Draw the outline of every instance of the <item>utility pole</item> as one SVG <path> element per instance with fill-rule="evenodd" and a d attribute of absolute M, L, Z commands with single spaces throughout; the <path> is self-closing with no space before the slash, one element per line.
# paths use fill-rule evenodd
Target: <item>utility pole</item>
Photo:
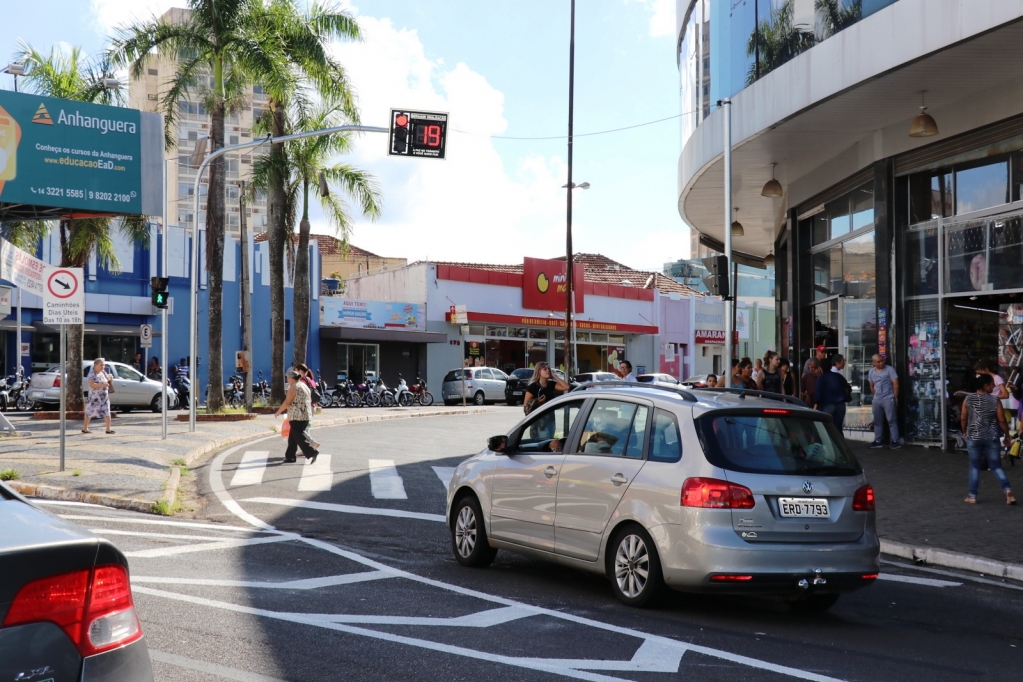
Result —
<path fill-rule="evenodd" d="M 574 354 L 572 330 L 573 326 L 574 300 L 574 272 L 572 234 L 572 220 L 573 182 L 572 178 L 573 160 L 574 71 L 575 0 L 571 0 L 568 111 L 568 138 L 567 161 L 568 178 L 567 184 L 566 271 L 566 286 L 565 349 L 564 356 L 566 377 L 571 377 L 575 374 L 573 370 Z"/>
<path fill-rule="evenodd" d="M 724 131 L 723 159 L 724 171 L 724 245 L 728 268 L 724 271 L 727 278 L 731 276 L 733 264 L 732 251 L 732 201 L 731 144 L 731 102 L 728 97 L 717 102 L 723 109 L 724 123 L 723 127 Z M 733 289 L 724 301 L 725 307 L 725 319 L 726 333 L 724 353 L 724 366 L 723 371 L 730 372 L 731 360 L 734 354 L 734 341 L 733 337 L 734 327 L 733 314 L 736 293 Z"/>
<path fill-rule="evenodd" d="M 244 397 L 246 410 L 251 412 L 253 404 L 252 389 L 253 384 L 252 367 L 252 339 L 251 298 L 249 280 L 249 265 L 245 199 L 246 183 L 241 180 L 239 187 L 240 236 L 241 242 L 241 302 L 243 337 L 243 350 L 248 360 L 245 376 Z"/>

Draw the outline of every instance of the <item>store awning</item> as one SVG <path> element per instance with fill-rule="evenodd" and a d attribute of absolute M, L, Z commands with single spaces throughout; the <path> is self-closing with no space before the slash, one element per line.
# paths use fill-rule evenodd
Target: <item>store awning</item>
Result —
<path fill-rule="evenodd" d="M 443 343 L 448 341 L 447 334 L 438 332 L 414 331 L 391 329 L 360 328 L 339 326 L 320 326 L 320 339 L 326 339 L 360 341 L 379 341 L 417 343 Z"/>
<path fill-rule="evenodd" d="M 491 323 L 511 325 L 526 327 L 539 327 L 564 329 L 565 325 L 564 318 L 560 316 L 524 316 L 468 311 L 467 316 L 470 323 Z M 576 330 L 628 334 L 657 334 L 659 330 L 658 326 L 650 325 L 626 324 L 614 322 L 605 322 L 580 319 L 576 318 Z M 451 313 L 445 313 L 445 320 L 451 322 Z"/>
<path fill-rule="evenodd" d="M 141 336 L 140 325 L 97 323 L 87 323 L 83 326 L 85 334 L 100 334 L 120 336 Z M 34 321 L 30 327 L 41 333 L 59 333 L 59 327 L 55 326 L 47 325 L 39 321 Z M 153 330 L 152 337 L 159 337 L 163 335 L 160 332 Z M 28 325 L 23 325 L 23 328 L 28 328 Z"/>

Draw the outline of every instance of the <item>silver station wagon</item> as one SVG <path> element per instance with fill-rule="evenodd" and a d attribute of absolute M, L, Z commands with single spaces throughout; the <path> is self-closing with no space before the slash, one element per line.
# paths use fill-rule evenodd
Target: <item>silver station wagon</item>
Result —
<path fill-rule="evenodd" d="M 687 592 L 779 595 L 796 611 L 828 610 L 842 594 L 871 584 L 878 576 L 880 548 L 875 526 L 874 493 L 863 471 L 826 414 L 809 409 L 798 400 L 756 391 L 724 389 L 692 390 L 664 386 L 609 382 L 583 385 L 528 416 L 507 435 L 490 437 L 487 449 L 458 465 L 448 488 L 447 511 L 455 557 L 464 566 L 487 567 L 501 548 L 608 576 L 616 596 L 627 605 L 647 606 L 664 586 Z"/>

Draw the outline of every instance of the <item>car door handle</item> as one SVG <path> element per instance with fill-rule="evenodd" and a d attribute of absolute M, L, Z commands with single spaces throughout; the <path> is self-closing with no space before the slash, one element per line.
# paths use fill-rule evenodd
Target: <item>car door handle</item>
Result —
<path fill-rule="evenodd" d="M 611 478 L 611 482 L 616 486 L 620 486 L 628 482 L 628 478 L 621 473 L 617 473 Z"/>
<path fill-rule="evenodd" d="M 552 466 L 548 466 L 544 472 L 544 473 L 547 478 L 551 478 L 557 474 L 557 470 Z"/>

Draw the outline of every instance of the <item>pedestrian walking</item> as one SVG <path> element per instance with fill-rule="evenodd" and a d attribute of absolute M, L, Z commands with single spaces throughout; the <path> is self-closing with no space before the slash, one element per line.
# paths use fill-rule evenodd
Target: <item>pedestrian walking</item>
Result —
<path fill-rule="evenodd" d="M 780 361 L 780 357 L 778 353 L 774 351 L 767 351 L 764 356 L 763 361 L 763 371 L 758 375 L 757 384 L 759 390 L 771 392 L 779 394 L 783 392 L 782 382 L 782 378 L 778 371 Z"/>
<path fill-rule="evenodd" d="M 815 404 L 815 393 L 817 381 L 821 373 L 819 361 L 815 358 L 811 358 L 807 362 L 808 369 L 803 371 L 800 382 L 800 397 L 806 404 L 811 406 Z"/>
<path fill-rule="evenodd" d="M 832 368 L 830 360 L 826 358 L 818 363 L 818 374 L 814 387 L 814 405 L 816 409 L 831 415 L 834 423 L 840 434 L 842 434 L 846 412 L 846 404 L 849 392 L 849 385 L 842 373 L 830 371 Z"/>
<path fill-rule="evenodd" d="M 735 371 L 732 376 L 730 388 L 737 389 L 756 389 L 756 384 L 752 379 L 753 363 L 748 357 L 739 361 Z"/>
<path fill-rule="evenodd" d="M 977 380 L 977 391 L 966 397 L 961 416 L 961 428 L 966 437 L 969 459 L 969 493 L 964 501 L 969 504 L 976 504 L 979 484 L 980 470 L 984 462 L 999 480 L 1006 497 L 1006 504 L 1011 505 L 1016 503 L 1009 480 L 1001 464 L 1001 444 L 1000 438 L 1003 434 L 1006 446 L 1010 445 L 1009 431 L 1001 401 L 993 394 L 994 380 L 990 374 L 981 374 Z"/>
<path fill-rule="evenodd" d="M 301 378 L 300 381 L 309 388 L 311 401 L 314 411 L 319 402 L 319 396 L 318 387 L 311 369 L 303 363 L 297 363 L 294 367 L 294 371 L 298 372 Z M 313 438 L 311 433 L 311 429 L 307 429 L 305 433 L 305 438 L 312 448 L 319 450 L 320 443 Z"/>
<path fill-rule="evenodd" d="M 313 411 L 309 386 L 301 381 L 302 376 L 296 371 L 292 370 L 287 376 L 289 387 L 288 392 L 284 401 L 275 413 L 275 418 L 286 411 L 290 424 L 290 430 L 284 462 L 289 463 L 297 462 L 297 449 L 301 449 L 309 463 L 315 463 L 319 451 L 311 446 L 304 435 L 311 422 Z"/>
<path fill-rule="evenodd" d="M 109 392 L 113 390 L 113 375 L 105 372 L 105 359 L 97 358 L 94 362 L 91 370 L 87 378 L 89 393 L 84 412 L 82 433 L 90 434 L 89 425 L 91 419 L 104 419 L 107 435 L 116 433 L 111 429 L 111 418 Z"/>
<path fill-rule="evenodd" d="M 897 449 L 901 448 L 899 431 L 897 421 L 897 404 L 899 389 L 899 382 L 897 373 L 894 368 L 886 365 L 883 357 L 879 354 L 874 354 L 872 358 L 873 367 L 868 373 L 868 378 L 873 396 L 872 401 L 872 411 L 874 426 L 874 442 L 869 446 L 874 449 L 883 447 L 884 426 L 887 421 L 890 434 L 890 449 Z"/>
<path fill-rule="evenodd" d="M 827 357 L 827 347 L 823 344 L 819 344 L 815 350 L 815 356 L 805 361 L 803 367 L 803 373 L 807 372 L 809 368 L 809 364 L 811 360 L 816 360 L 818 364 Z"/>

